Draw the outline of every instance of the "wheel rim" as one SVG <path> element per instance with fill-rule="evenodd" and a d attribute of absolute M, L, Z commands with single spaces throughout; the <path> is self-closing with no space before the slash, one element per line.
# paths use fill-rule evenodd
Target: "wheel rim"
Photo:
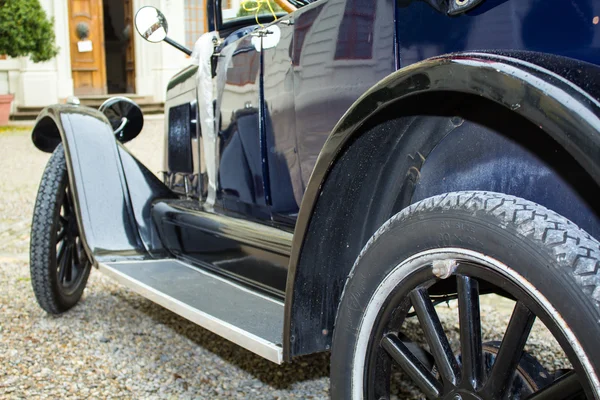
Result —
<path fill-rule="evenodd" d="M 416 255 L 398 266 L 384 280 L 371 299 L 361 323 L 353 376 L 353 398 L 385 399 L 390 397 L 391 368 L 394 363 L 404 371 L 427 397 L 432 399 L 455 400 L 517 398 L 513 381 L 514 373 L 519 367 L 524 347 L 535 319 L 539 318 L 557 340 L 574 368 L 556 380 L 550 380 L 520 398 L 544 399 L 577 398 L 592 398 L 598 385 L 593 369 L 573 333 L 550 303 L 527 281 L 513 270 L 498 261 L 471 251 L 459 249 L 438 249 Z M 485 367 L 479 301 L 480 294 L 479 287 L 480 282 L 487 287 L 493 283 L 515 299 L 515 306 L 496 357 L 489 369 Z M 429 289 L 436 283 L 456 279 L 460 341 L 460 356 L 453 353 L 429 294 Z M 429 348 L 427 352 L 411 343 L 402 332 L 402 326 L 411 307 L 420 325 Z M 429 359 L 436 369 L 426 363 Z"/>
<path fill-rule="evenodd" d="M 86 270 L 90 268 L 90 264 L 84 249 L 80 236 L 71 195 L 67 185 L 61 195 L 59 210 L 56 223 L 55 236 L 55 252 L 57 280 L 59 289 L 66 295 L 70 295 L 77 291 L 86 274 Z"/>

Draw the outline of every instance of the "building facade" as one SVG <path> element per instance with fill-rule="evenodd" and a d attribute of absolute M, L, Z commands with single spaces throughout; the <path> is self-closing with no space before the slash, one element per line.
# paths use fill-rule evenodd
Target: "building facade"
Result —
<path fill-rule="evenodd" d="M 70 96 L 109 96 L 115 94 L 134 94 L 155 102 L 163 102 L 168 81 L 178 71 L 189 63 L 189 57 L 168 45 L 148 43 L 137 34 L 133 25 L 135 10 L 147 5 L 155 6 L 163 12 L 169 23 L 169 37 L 188 46 L 192 46 L 196 38 L 204 32 L 206 27 L 205 0 L 40 0 L 49 17 L 53 18 L 57 45 L 60 49 L 58 56 L 48 62 L 34 63 L 27 57 L 0 59 L 0 94 L 12 93 L 15 97 L 12 106 L 13 113 L 20 108 L 45 106 L 61 102 Z"/>

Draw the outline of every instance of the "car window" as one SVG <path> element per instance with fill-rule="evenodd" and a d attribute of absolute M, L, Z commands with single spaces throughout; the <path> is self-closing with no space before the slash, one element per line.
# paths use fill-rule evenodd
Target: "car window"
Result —
<path fill-rule="evenodd" d="M 278 19 L 288 13 L 285 9 L 278 4 L 275 0 L 222 0 L 221 2 L 222 22 L 226 23 L 237 20 L 248 19 L 248 17 L 270 16 L 274 14 Z M 290 5 L 298 9 L 317 0 L 286 0 Z"/>
<path fill-rule="evenodd" d="M 252 0 L 224 0 L 221 2 L 222 8 L 222 15 L 224 23 L 234 20 L 238 18 L 249 17 L 257 15 L 272 15 L 271 8 L 276 15 L 285 14 L 286 12 L 273 0 L 256 1 Z"/>

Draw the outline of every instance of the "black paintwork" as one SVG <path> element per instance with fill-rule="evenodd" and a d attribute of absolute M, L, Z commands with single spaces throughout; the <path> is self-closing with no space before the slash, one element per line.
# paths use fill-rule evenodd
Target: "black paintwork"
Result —
<path fill-rule="evenodd" d="M 546 136 L 542 130 L 531 129 L 526 135 L 503 121 L 498 121 L 490 126 L 483 126 L 482 121 L 494 119 L 489 114 L 469 123 L 465 122 L 442 140 L 427 157 L 420 170 L 420 176 L 412 196 L 412 203 L 440 194 L 458 191 L 475 190 L 504 193 L 535 201 L 573 221 L 577 221 L 577 225 L 595 237 L 600 239 L 600 208 L 596 200 L 600 194 L 599 188 L 588 174 L 574 158 L 567 155 L 557 142 Z"/>
<path fill-rule="evenodd" d="M 186 55 L 191 56 L 192 54 L 192 50 L 183 45 L 168 37 L 165 37 L 164 41 L 179 50 L 185 53 Z"/>
<path fill-rule="evenodd" d="M 124 174 L 129 196 L 132 205 L 131 210 L 135 219 L 138 231 L 144 245 L 146 251 L 153 257 L 163 257 L 168 255 L 162 242 L 159 237 L 156 225 L 152 223 L 152 204 L 155 199 L 171 199 L 175 197 L 171 191 L 149 170 L 123 146 L 119 144 L 119 151 L 120 159 Z"/>
<path fill-rule="evenodd" d="M 332 247 L 335 241 L 320 228 L 309 228 L 319 199 L 327 190 L 323 188 L 328 175 L 346 147 L 363 132 L 370 121 L 387 112 L 388 116 L 401 114 L 402 106 L 394 113 L 394 107 L 404 98 L 416 103 L 419 95 L 438 92 L 451 92 L 475 95 L 486 98 L 523 117 L 543 130 L 562 146 L 596 183 L 600 180 L 600 137 L 597 133 L 600 126 L 598 103 L 594 98 L 562 77 L 534 64 L 505 56 L 478 53 L 445 56 L 419 63 L 391 75 L 361 97 L 335 128 L 319 156 L 306 191 L 296 225 L 286 291 L 286 316 L 284 343 L 291 343 L 289 355 L 304 354 L 325 349 L 330 345 L 330 335 L 321 335 L 322 330 L 331 332 L 343 284 L 355 257 L 366 240 L 353 238 L 347 246 L 354 249 L 347 256 L 337 253 L 332 261 L 318 250 L 318 243 L 324 240 Z M 588 213 L 588 207 L 580 209 L 583 226 L 593 224 L 597 217 Z M 444 184 L 430 185 L 429 192 L 439 193 Z M 361 234 L 368 237 L 375 229 L 362 227 Z M 312 246 L 307 244 L 311 234 L 320 236 Z M 329 264 L 329 271 L 324 272 L 316 260 Z M 540 197 L 530 199 L 543 204 L 543 190 L 539 190 Z M 407 181 L 424 179 L 419 173 L 416 177 L 406 176 Z M 323 215 L 325 222 L 335 213 L 330 210 Z M 326 200 L 332 202 L 340 193 L 335 193 Z M 414 159 L 419 160 L 419 153 L 410 153 Z M 343 231 L 345 225 L 337 224 L 336 228 Z M 441 138 L 437 138 L 430 146 L 435 146 Z M 377 149 L 387 155 L 386 148 Z M 501 160 L 484 160 L 488 163 Z M 435 109 L 429 108 L 429 112 L 435 113 Z M 520 194 L 524 189 L 514 191 Z"/>
<path fill-rule="evenodd" d="M 173 200 L 154 203 L 152 214 L 164 244 L 174 255 L 196 265 L 207 268 L 264 291 L 278 298 L 284 299 L 285 281 L 291 246 L 291 235 L 244 219 L 234 218 L 202 210 L 196 201 Z"/>
<path fill-rule="evenodd" d="M 575 157 L 596 181 L 600 183 L 600 137 L 597 133 L 600 126 L 600 107 L 594 98 L 568 80 L 544 68 L 545 55 L 540 55 L 536 58 L 534 53 L 513 53 L 517 56 L 523 55 L 530 59 L 525 62 L 516 58 L 484 53 L 469 53 L 445 56 L 419 63 L 393 74 L 373 87 L 355 103 L 329 136 L 319 156 L 303 199 L 303 204 L 296 227 L 297 240 L 301 241 L 318 195 L 318 190 L 340 151 L 368 120 L 400 99 L 429 92 L 444 91 L 475 94 L 496 102 L 523 116 L 547 132 Z M 588 70 L 585 76 L 589 79 L 597 78 L 600 70 L 588 64 L 583 64 Z M 533 63 L 535 59 L 541 66 Z"/>
<path fill-rule="evenodd" d="M 149 206 L 153 198 L 172 197 L 171 192 L 116 141 L 109 122 L 101 112 L 85 107 L 64 105 L 48 107 L 40 114 L 32 135 L 33 140 L 37 147 L 50 153 L 61 140 L 64 146 L 69 176 L 69 181 L 75 201 L 75 207 L 81 238 L 88 254 L 99 261 L 105 257 L 111 259 L 134 256 L 145 257 L 149 254 L 164 255 L 163 245 L 158 241 L 155 227 L 149 223 Z"/>
<path fill-rule="evenodd" d="M 124 97 L 113 97 L 104 102 L 99 109 L 107 118 L 116 134 L 118 139 L 121 143 L 125 143 L 135 138 L 141 132 L 144 123 L 143 114 L 140 108 L 136 103 L 129 99 Z"/>

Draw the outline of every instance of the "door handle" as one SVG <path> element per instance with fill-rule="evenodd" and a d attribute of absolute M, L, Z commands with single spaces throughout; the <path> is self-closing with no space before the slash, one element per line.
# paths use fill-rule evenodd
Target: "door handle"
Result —
<path fill-rule="evenodd" d="M 250 36 L 259 37 L 264 37 L 268 35 L 273 33 L 268 30 L 268 28 L 260 28 L 262 29 L 258 29 L 250 33 Z"/>

